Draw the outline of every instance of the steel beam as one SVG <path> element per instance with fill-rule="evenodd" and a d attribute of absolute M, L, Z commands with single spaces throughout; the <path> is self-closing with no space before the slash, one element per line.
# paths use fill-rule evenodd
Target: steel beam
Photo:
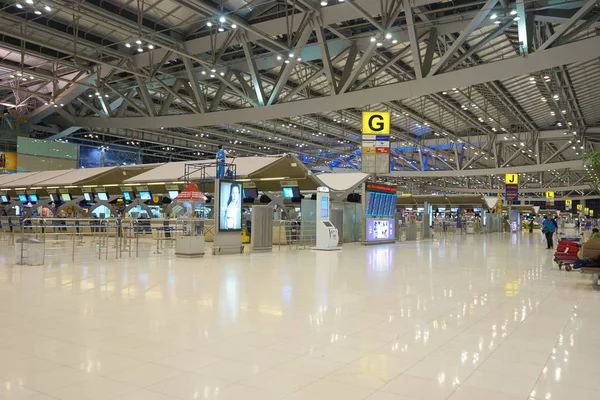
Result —
<path fill-rule="evenodd" d="M 600 57 L 600 36 L 595 37 L 533 53 L 526 58 L 515 57 L 495 62 L 462 69 L 429 77 L 419 80 L 414 80 L 351 92 L 338 95 L 279 104 L 268 107 L 256 107 L 209 113 L 201 116 L 189 115 L 166 116 L 151 118 L 116 118 L 99 120 L 99 118 L 76 118 L 78 125 L 104 128 L 119 127 L 144 127 L 151 128 L 156 126 L 175 127 L 216 125 L 274 119 L 332 111 L 349 108 L 358 108 L 376 103 L 417 97 L 449 90 L 453 87 L 464 87 L 486 82 L 511 78 L 566 64 L 589 61 Z"/>

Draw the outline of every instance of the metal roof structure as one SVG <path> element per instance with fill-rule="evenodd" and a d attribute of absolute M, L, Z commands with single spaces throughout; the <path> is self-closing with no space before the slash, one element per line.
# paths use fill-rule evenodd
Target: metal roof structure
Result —
<path fill-rule="evenodd" d="M 565 166 L 596 146 L 600 137 L 600 0 L 87 0 L 0 0 L 0 91 L 4 115 L 28 120 L 24 127 L 3 118 L 4 131 L 53 140 L 67 140 L 89 146 L 119 145 L 144 155 L 145 160 L 156 162 L 212 159 L 219 143 L 241 156 L 296 155 L 311 168 L 331 171 L 360 170 L 361 111 L 388 111 L 392 112 L 393 170 L 388 179 L 403 185 L 408 171 L 419 173 L 409 179 L 423 187 L 497 188 L 505 168 L 525 168 L 522 185 L 527 187 L 580 186 L 589 179 L 582 166 Z M 586 189 L 571 192 L 585 196 Z M 434 175 L 429 172 L 445 172 L 447 176 Z"/>

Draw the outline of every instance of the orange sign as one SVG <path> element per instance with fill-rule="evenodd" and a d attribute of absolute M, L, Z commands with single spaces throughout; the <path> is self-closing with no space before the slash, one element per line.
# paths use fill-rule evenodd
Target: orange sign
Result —
<path fill-rule="evenodd" d="M 12 171 L 16 171 L 17 169 L 17 154 L 15 153 L 10 153 L 0 152 L 0 170 Z"/>

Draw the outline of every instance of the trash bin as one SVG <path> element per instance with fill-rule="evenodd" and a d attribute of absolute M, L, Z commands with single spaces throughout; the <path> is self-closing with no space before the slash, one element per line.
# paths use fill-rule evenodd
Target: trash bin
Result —
<path fill-rule="evenodd" d="M 44 264 L 45 252 L 45 241 L 33 238 L 23 238 L 16 241 L 17 244 L 16 249 L 16 261 L 17 265 L 38 266 Z"/>

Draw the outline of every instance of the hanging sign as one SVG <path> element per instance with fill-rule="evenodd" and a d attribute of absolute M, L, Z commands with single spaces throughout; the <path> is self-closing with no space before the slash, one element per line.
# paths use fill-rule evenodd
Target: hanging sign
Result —
<path fill-rule="evenodd" d="M 506 174 L 505 177 L 505 183 L 508 184 L 517 184 L 519 183 L 518 174 Z"/>

